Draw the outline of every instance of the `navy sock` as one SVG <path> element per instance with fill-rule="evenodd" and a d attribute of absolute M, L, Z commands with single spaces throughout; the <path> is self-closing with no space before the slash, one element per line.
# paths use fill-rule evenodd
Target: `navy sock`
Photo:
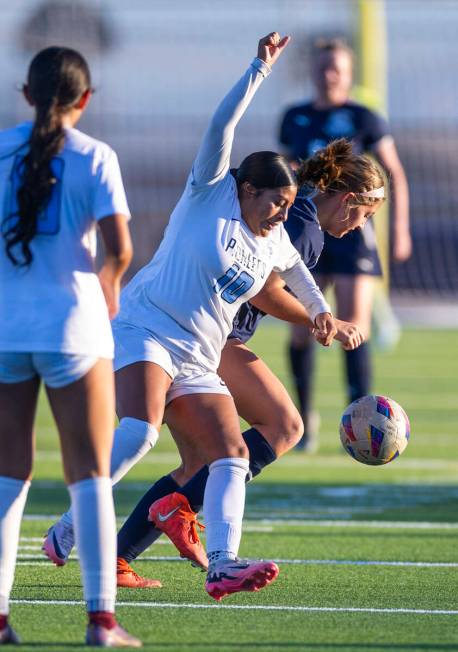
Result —
<path fill-rule="evenodd" d="M 175 481 L 169 474 L 159 479 L 144 495 L 137 504 L 122 527 L 118 534 L 117 541 L 117 556 L 123 558 L 129 563 L 140 555 L 145 550 L 161 535 L 161 531 L 155 528 L 154 524 L 147 520 L 150 506 L 154 501 L 180 489 L 179 485 Z"/>
<path fill-rule="evenodd" d="M 250 428 L 242 434 L 249 451 L 249 466 L 252 478 L 253 478 L 260 474 L 264 467 L 274 462 L 277 456 L 270 444 L 259 431 L 254 428 Z"/>
<path fill-rule="evenodd" d="M 254 428 L 251 428 L 243 433 L 243 437 L 248 448 L 249 452 L 249 456 L 250 476 L 247 477 L 247 481 L 259 474 L 265 466 L 272 463 L 276 458 L 276 454 L 270 445 L 261 433 Z M 199 512 L 203 504 L 205 488 L 209 472 L 206 465 L 192 477 L 178 492 L 186 496 L 193 510 Z"/>
<path fill-rule="evenodd" d="M 315 342 L 311 342 L 303 347 L 296 347 L 290 344 L 289 349 L 289 360 L 301 413 L 305 421 L 311 410 L 312 386 L 312 378 L 315 364 Z"/>
<path fill-rule="evenodd" d="M 371 369 L 370 348 L 368 343 L 364 343 L 357 348 L 351 351 L 344 351 L 345 357 L 349 401 L 351 402 L 370 393 L 371 381 Z"/>

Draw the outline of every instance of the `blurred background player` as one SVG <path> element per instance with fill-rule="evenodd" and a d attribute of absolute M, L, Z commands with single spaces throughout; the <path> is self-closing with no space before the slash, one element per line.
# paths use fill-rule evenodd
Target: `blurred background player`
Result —
<path fill-rule="evenodd" d="M 321 40 L 316 42 L 311 55 L 311 74 L 316 94 L 311 101 L 290 108 L 283 117 L 280 130 L 280 141 L 290 159 L 296 162 L 309 156 L 332 140 L 343 137 L 352 141 L 355 152 L 365 152 L 373 154 L 387 172 L 391 185 L 393 228 L 392 256 L 395 261 L 404 262 L 411 254 L 408 206 L 408 189 L 405 175 L 386 121 L 367 107 L 350 100 L 353 74 L 353 52 L 343 40 Z M 348 402 L 371 392 L 371 366 L 369 342 L 374 278 L 383 274 L 377 252 L 374 225 L 370 223 L 338 240 L 326 232 L 323 253 L 313 273 L 322 291 L 333 285 L 336 302 L 336 314 L 339 319 L 358 324 L 367 342 L 352 351 L 344 351 Z M 305 428 L 304 436 L 298 447 L 310 452 L 316 451 L 319 415 L 312 411 L 312 392 L 315 350 L 314 342 L 305 326 L 292 326 L 289 350 L 290 363 Z"/>
<path fill-rule="evenodd" d="M 33 430 L 40 385 L 43 380 L 60 436 L 64 469 L 75 517 L 75 531 L 89 621 L 86 638 L 88 644 L 109 647 L 141 646 L 141 642 L 128 634 L 117 624 L 114 615 L 116 589 L 115 568 L 116 526 L 109 469 L 114 415 L 113 342 L 109 319 L 118 311 L 120 280 L 129 263 L 132 251 L 127 221 L 129 213 L 116 154 L 110 147 L 74 129 L 92 95 L 88 64 L 78 52 L 64 47 L 50 47 L 38 53 L 30 64 L 24 96 L 35 109 L 35 120 L 0 133 L 0 203 L 3 207 L 0 250 L 0 532 L 0 645 L 19 642 L 8 621 L 9 597 L 12 588 L 22 514 L 30 484 L 33 461 Z M 95 225 L 99 225 L 106 254 L 98 278 L 94 271 Z"/>

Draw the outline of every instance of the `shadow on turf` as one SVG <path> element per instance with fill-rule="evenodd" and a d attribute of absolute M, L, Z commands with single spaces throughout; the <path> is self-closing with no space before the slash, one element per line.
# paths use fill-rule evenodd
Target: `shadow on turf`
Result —
<path fill-rule="evenodd" d="M 271 518 L 272 512 L 280 521 L 282 512 L 287 520 L 328 520 L 337 515 L 345 520 L 359 520 L 422 521 L 436 522 L 445 521 L 457 522 L 458 490 L 456 485 L 444 485 L 360 484 L 335 484 L 307 483 L 305 478 L 304 483 L 265 482 L 256 480 L 248 489 L 246 518 L 250 518 L 250 512 L 255 512 L 258 518 Z M 60 482 L 50 483 L 43 479 L 34 482 L 28 495 L 27 513 L 58 514 L 68 508 L 68 495 L 64 484 Z M 116 507 L 118 515 L 127 515 L 142 495 L 142 482 L 121 482 L 115 492 Z M 150 480 L 144 482 L 145 489 L 150 486 Z M 340 523 L 336 520 L 337 528 Z"/>
<path fill-rule="evenodd" d="M 217 649 L 231 649 L 256 648 L 263 649 L 267 648 L 294 649 L 303 650 L 308 648 L 312 649 L 316 648 L 333 650 L 337 649 L 350 651 L 359 649 L 372 650 L 397 650 L 401 651 L 408 650 L 427 650 L 436 651 L 457 650 L 456 644 L 419 643 L 415 644 L 375 643 L 371 644 L 365 643 L 321 643 L 299 642 L 295 643 L 265 642 L 259 643 L 253 642 L 239 643 L 236 644 L 232 643 L 217 643 Z M 21 649 L 25 652 L 29 648 L 33 649 L 39 647 L 50 649 L 57 648 L 61 649 L 74 648 L 88 649 L 83 643 L 69 643 L 42 641 L 36 641 L 32 643 L 28 642 L 21 645 Z M 210 648 L 215 649 L 215 642 L 203 643 L 200 641 L 197 648 L 195 642 L 185 643 L 180 643 L 180 649 L 201 649 Z M 170 648 L 177 649 L 177 644 L 172 642 L 148 641 L 143 640 L 143 644 L 147 646 L 153 645 L 158 648 Z"/>
<path fill-rule="evenodd" d="M 239 643 L 217 643 L 217 649 L 232 649 L 255 648 L 263 649 L 270 648 L 274 649 L 277 648 L 298 649 L 302 650 L 316 648 L 333 650 L 337 649 L 342 650 L 354 650 L 358 649 L 371 650 L 429 650 L 433 651 L 450 650 L 456 651 L 457 647 L 455 643 L 446 644 L 426 643 L 408 644 L 386 643 L 327 643 L 293 642 L 290 643 L 270 642 L 265 641 L 257 643 L 253 642 Z M 197 648 L 195 642 L 185 643 L 180 643 L 180 649 L 193 649 L 216 648 L 215 643 L 203 643 L 200 641 Z M 160 648 L 176 648 L 178 644 L 169 642 L 162 642 L 157 641 L 143 641 L 144 645 L 154 645 Z"/>

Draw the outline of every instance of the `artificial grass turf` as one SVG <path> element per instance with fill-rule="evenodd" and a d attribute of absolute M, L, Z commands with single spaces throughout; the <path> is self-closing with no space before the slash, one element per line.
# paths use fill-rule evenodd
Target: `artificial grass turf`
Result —
<path fill-rule="evenodd" d="M 264 531 L 246 531 L 240 554 L 281 559 L 312 560 L 406 561 L 458 563 L 458 438 L 455 431 L 458 420 L 458 381 L 454 364 L 458 350 L 457 332 L 407 331 L 396 351 L 386 354 L 375 353 L 375 392 L 391 396 L 406 409 L 412 424 L 412 440 L 401 458 L 383 468 L 361 466 L 339 451 L 337 426 L 345 401 L 341 380 L 341 362 L 338 348 L 320 352 L 316 402 L 322 418 L 320 455 L 309 457 L 293 452 L 266 470 L 247 490 L 247 524 Z M 214 603 L 203 591 L 204 576 L 182 562 L 138 561 L 136 571 L 162 579 L 165 588 L 159 591 L 119 591 L 119 601 L 167 603 L 177 607 L 119 606 L 120 621 L 144 641 L 146 650 L 312 650 L 317 651 L 458 650 L 458 615 L 269 610 L 237 610 L 212 608 Z M 294 607 L 457 610 L 458 567 L 370 566 L 283 563 L 278 581 L 257 595 L 240 594 L 226 599 L 222 605 Z M 84 633 L 84 610 L 82 606 L 13 604 L 12 620 L 31 650 L 79 649 Z M 37 481 L 30 494 L 27 514 L 57 515 L 67 505 L 54 430 L 46 405 L 39 403 Z M 66 568 L 57 569 L 48 564 L 18 566 L 13 598 L 28 600 L 82 600 L 77 562 L 70 562 Z M 125 515 L 150 483 L 173 468 L 178 459 L 166 432 L 155 450 L 129 474 L 116 493 L 118 515 Z M 253 346 L 285 383 L 289 383 L 285 358 L 286 330 L 267 324 L 256 336 Z M 23 525 L 20 558 L 30 564 L 41 558 L 38 543 L 24 538 L 38 538 L 51 523 L 49 517 L 38 521 L 27 520 Z M 157 545 L 145 554 L 149 556 L 177 556 L 171 545 Z M 364 526 L 365 521 L 391 522 L 388 527 Z M 209 605 L 210 609 L 190 609 L 187 604 Z M 332 527 L 308 523 L 332 520 Z"/>

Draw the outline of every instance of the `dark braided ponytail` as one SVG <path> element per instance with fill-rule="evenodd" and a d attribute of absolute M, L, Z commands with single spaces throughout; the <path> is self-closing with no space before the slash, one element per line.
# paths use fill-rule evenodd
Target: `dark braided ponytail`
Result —
<path fill-rule="evenodd" d="M 62 124 L 62 115 L 72 108 L 89 88 L 91 83 L 89 68 L 84 58 L 76 51 L 63 47 L 49 47 L 39 52 L 32 61 L 29 68 L 26 91 L 29 99 L 35 108 L 36 114 L 30 138 L 28 151 L 22 160 L 18 171 L 21 179 L 17 194 L 17 212 L 8 216 L 4 233 L 6 244 L 6 253 L 13 264 L 20 266 L 29 266 L 33 258 L 29 244 L 36 235 L 38 217 L 47 207 L 56 181 L 51 166 L 52 159 L 58 154 L 64 145 L 65 133 Z M 19 244 L 22 255 L 20 260 L 12 250 Z"/>

